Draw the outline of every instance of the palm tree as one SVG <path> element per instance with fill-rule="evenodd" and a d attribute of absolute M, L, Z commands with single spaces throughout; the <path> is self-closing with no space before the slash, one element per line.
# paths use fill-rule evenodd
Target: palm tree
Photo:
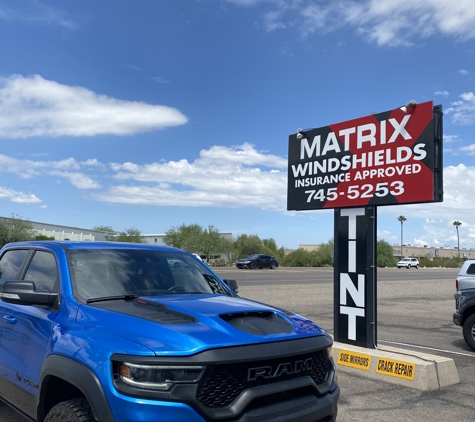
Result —
<path fill-rule="evenodd" d="M 406 217 L 402 215 L 401 214 L 398 218 L 398 220 L 401 224 L 401 260 L 403 257 L 403 224 L 406 220 L 407 221 Z"/>
<path fill-rule="evenodd" d="M 453 224 L 456 228 L 457 233 L 458 245 L 457 247 L 458 251 L 458 258 L 460 258 L 460 245 L 459 230 L 459 226 L 460 226 L 463 224 L 459 221 L 454 221 Z"/>

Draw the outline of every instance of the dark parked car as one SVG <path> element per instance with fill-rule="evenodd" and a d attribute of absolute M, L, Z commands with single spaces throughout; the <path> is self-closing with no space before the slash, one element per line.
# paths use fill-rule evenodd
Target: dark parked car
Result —
<path fill-rule="evenodd" d="M 245 268 L 253 269 L 256 268 L 262 268 L 266 267 L 272 269 L 273 269 L 279 266 L 278 260 L 268 255 L 258 254 L 252 254 L 247 257 L 236 261 L 236 267 L 240 269 Z"/>
<path fill-rule="evenodd" d="M 453 321 L 455 324 L 463 327 L 463 336 L 468 346 L 474 350 L 475 350 L 475 288 L 459 290 L 455 295 L 456 305 L 456 310 L 453 316 Z"/>

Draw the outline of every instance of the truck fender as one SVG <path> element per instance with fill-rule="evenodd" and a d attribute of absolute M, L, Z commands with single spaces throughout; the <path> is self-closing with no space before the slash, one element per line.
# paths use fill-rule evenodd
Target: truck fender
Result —
<path fill-rule="evenodd" d="M 42 403 L 45 403 L 46 388 L 42 388 L 45 386 L 45 378 L 52 376 L 62 379 L 79 389 L 85 397 L 90 405 L 95 417 L 97 421 L 106 422 L 115 422 L 107 399 L 101 384 L 95 373 L 87 366 L 79 362 L 65 356 L 57 355 L 51 355 L 46 358 L 44 363 L 40 382 L 41 390 L 38 396 L 39 401 L 38 406 L 38 420 L 43 420 L 46 415 L 46 412 Z"/>

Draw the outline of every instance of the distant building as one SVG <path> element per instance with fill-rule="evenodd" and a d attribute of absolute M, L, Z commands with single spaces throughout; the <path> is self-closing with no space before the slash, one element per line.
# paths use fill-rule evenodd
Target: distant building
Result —
<path fill-rule="evenodd" d="M 427 245 L 421 246 L 414 246 L 410 244 L 402 244 L 402 254 L 400 245 L 392 245 L 393 255 L 398 258 L 403 257 L 418 257 L 416 258 L 426 257 L 432 259 L 436 257 L 449 258 L 455 258 L 459 257 L 464 259 L 475 258 L 475 249 L 473 248 L 468 249 L 462 248 L 460 250 L 460 255 L 457 247 L 452 248 L 444 247 L 432 247 Z"/>
<path fill-rule="evenodd" d="M 53 224 L 35 222 L 31 222 L 32 225 L 37 234 L 55 238 L 55 240 L 63 240 L 68 239 L 72 241 L 103 241 L 108 240 L 108 236 L 113 234 L 100 231 L 75 227 L 57 225 Z"/>
<path fill-rule="evenodd" d="M 141 236 L 144 242 L 148 244 L 166 246 L 165 241 L 164 243 L 164 238 L 167 234 L 143 234 Z M 226 239 L 231 240 L 232 240 L 232 233 L 226 233 L 220 233 L 221 236 Z"/>
<path fill-rule="evenodd" d="M 419 246 L 414 246 L 410 244 L 405 244 L 402 249 L 402 254 L 400 245 L 392 245 L 393 253 L 394 257 L 398 258 L 405 257 L 415 257 L 420 258 L 425 257 L 432 259 L 436 257 L 451 258 L 457 258 L 459 254 L 457 247 L 453 248 L 454 249 L 443 247 L 431 247 L 427 245 L 421 247 Z M 462 248 L 460 250 L 460 258 L 466 259 L 475 258 L 475 249 L 473 248 L 468 249 Z M 312 251 L 317 250 L 320 246 L 320 244 L 299 244 L 299 248 L 308 251 Z"/>

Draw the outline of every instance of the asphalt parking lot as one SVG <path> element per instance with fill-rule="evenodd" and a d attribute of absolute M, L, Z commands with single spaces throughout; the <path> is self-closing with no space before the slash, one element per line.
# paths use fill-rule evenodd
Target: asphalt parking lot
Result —
<path fill-rule="evenodd" d="M 461 382 L 452 387 L 428 393 L 373 380 L 339 371 L 339 381 L 341 392 L 338 422 L 367 421 L 383 422 L 388 421 L 475 421 L 475 354 L 464 342 L 461 329 L 452 323 L 454 307 L 455 279 L 458 269 L 378 269 L 378 347 L 383 350 L 386 345 L 401 347 L 409 352 L 418 350 L 454 359 Z M 273 270 L 238 270 L 234 268 L 215 268 L 216 272 L 223 278 L 233 278 L 238 281 L 240 296 L 293 310 L 312 320 L 332 334 L 333 328 L 333 268 L 280 268 Z M 19 422 L 25 420 L 0 403 L 0 422 Z"/>

